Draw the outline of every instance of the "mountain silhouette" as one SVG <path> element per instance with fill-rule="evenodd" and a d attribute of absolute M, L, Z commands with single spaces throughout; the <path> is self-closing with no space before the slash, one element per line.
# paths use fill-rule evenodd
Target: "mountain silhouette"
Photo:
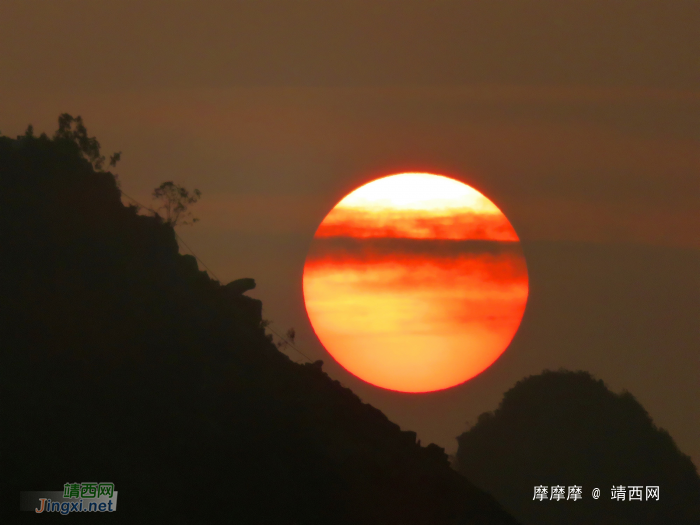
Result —
<path fill-rule="evenodd" d="M 264 330 L 260 302 L 243 294 L 256 285 L 249 277 L 224 286 L 199 270 L 194 257 L 179 254 L 174 229 L 160 217 L 140 215 L 136 206 L 124 206 L 115 177 L 98 166 L 99 143 L 65 133 L 36 137 L 30 128 L 24 137 L 0 137 L 0 404 L 2 471 L 6 494 L 40 490 L 61 490 L 66 482 L 113 482 L 119 494 L 118 511 L 109 518 L 131 523 L 350 524 L 516 524 L 494 499 L 451 469 L 443 449 L 435 445 L 419 446 L 414 432 L 403 431 L 379 411 L 324 374 L 320 364 L 296 364 L 278 350 Z M 16 519 L 33 519 L 33 513 L 24 513 Z"/>
<path fill-rule="evenodd" d="M 507 392 L 495 412 L 482 414 L 475 425 L 458 438 L 459 448 L 456 457 L 456 467 L 464 476 L 493 495 L 523 524 L 604 524 L 637 525 L 671 523 L 678 525 L 700 524 L 700 478 L 690 458 L 680 452 L 667 432 L 656 427 L 645 410 L 629 392 L 615 394 L 601 381 L 582 371 L 549 371 L 523 379 Z M 568 497 L 568 486 L 582 486 L 582 499 L 553 500 L 551 486 L 564 486 Z M 659 486 L 659 500 L 647 500 L 646 486 Z M 542 485 L 549 489 L 546 501 L 535 497 L 535 487 Z M 637 492 L 629 499 L 631 486 L 642 486 L 641 501 L 637 501 Z M 624 487 L 625 501 L 617 500 L 620 485 Z M 596 501 L 592 496 L 593 488 L 600 488 L 600 497 Z"/>

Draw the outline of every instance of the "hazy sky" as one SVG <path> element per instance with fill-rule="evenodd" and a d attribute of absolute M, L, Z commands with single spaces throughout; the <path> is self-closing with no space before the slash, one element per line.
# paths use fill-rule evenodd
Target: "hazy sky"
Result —
<path fill-rule="evenodd" d="M 588 370 L 616 390 L 629 389 L 695 462 L 700 464 L 700 297 L 697 250 L 700 246 L 700 1 L 447 1 L 377 0 L 201 2 L 3 1 L 0 5 L 0 132 L 19 135 L 31 122 L 37 131 L 54 132 L 59 112 L 81 115 L 106 152 L 124 151 L 117 171 L 123 191 L 148 204 L 151 190 L 167 179 L 202 191 L 203 199 L 194 209 L 201 222 L 178 232 L 224 283 L 239 277 L 255 277 L 266 315 L 280 332 L 295 326 L 300 348 L 314 359 L 324 359 L 324 369 L 402 426 L 454 452 L 457 437 L 482 411 L 494 409 L 504 391 L 526 375 L 561 367 Z M 375 177 L 403 171 L 429 171 L 453 176 L 479 189 L 503 210 L 524 242 L 530 276 L 530 301 L 513 346 L 488 370 L 463 386 L 431 394 L 403 394 L 379 389 L 350 376 L 325 353 L 308 325 L 301 294 L 301 269 L 314 232 L 328 211 L 348 192 Z"/>

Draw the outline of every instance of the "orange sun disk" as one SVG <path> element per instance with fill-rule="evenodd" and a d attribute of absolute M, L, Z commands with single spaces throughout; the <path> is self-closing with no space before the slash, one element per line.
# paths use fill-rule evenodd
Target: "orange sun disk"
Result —
<path fill-rule="evenodd" d="M 304 267 L 303 288 L 306 309 L 316 334 L 328 352 L 349 372 L 377 387 L 406 392 L 426 392 L 444 389 L 463 383 L 489 367 L 507 348 L 522 319 L 528 294 L 528 275 L 518 237 L 506 217 L 490 200 L 466 184 L 444 176 L 420 173 L 405 173 L 381 178 L 364 185 L 343 198 L 325 218 L 317 230 Z"/>

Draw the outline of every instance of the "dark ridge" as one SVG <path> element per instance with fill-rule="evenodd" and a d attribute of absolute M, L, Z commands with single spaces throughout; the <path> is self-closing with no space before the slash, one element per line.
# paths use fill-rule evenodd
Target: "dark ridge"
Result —
<path fill-rule="evenodd" d="M 198 269 L 194 257 L 179 254 L 173 229 L 159 218 L 139 215 L 137 208 L 124 206 L 113 174 L 96 169 L 73 138 L 28 135 L 14 139 L 0 136 L 0 411 L 3 484 L 10 512 L 20 491 L 61 490 L 66 482 L 114 482 L 119 495 L 118 510 L 107 519 L 130 523 L 351 524 L 439 525 L 444 524 L 516 524 L 493 499 L 451 469 L 443 449 L 434 445 L 420 447 L 413 432 L 406 432 L 323 372 L 320 363 L 299 365 L 280 353 L 264 331 L 259 302 L 242 294 L 254 286 L 252 278 L 222 285 Z M 37 520 L 33 513 L 16 511 L 14 520 Z M 82 515 L 81 519 L 105 522 L 105 516 Z"/>
<path fill-rule="evenodd" d="M 669 524 L 688 525 L 700 523 L 700 478 L 690 458 L 679 451 L 669 434 L 655 426 L 646 411 L 630 393 L 615 394 L 588 372 L 548 371 L 520 381 L 505 394 L 496 412 L 482 414 L 474 426 L 458 438 L 457 469 L 474 483 L 493 494 L 518 520 L 527 525 L 613 523 L 623 525 Z M 582 486 L 582 499 L 578 501 L 534 501 L 534 486 L 567 486 Z M 629 501 L 629 486 L 643 486 L 643 501 Z M 659 486 L 659 501 L 646 501 L 646 486 Z M 626 501 L 612 500 L 612 487 L 625 486 Z M 597 487 L 602 492 L 599 500 L 592 499 L 592 490 Z"/>

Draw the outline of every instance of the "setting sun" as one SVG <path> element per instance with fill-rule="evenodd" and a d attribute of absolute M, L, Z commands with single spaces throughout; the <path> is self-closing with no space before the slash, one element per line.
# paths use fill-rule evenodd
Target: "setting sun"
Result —
<path fill-rule="evenodd" d="M 404 392 L 427 392 L 455 386 L 477 375 L 493 363 L 508 346 L 521 321 L 528 295 L 527 270 L 517 234 L 503 213 L 487 198 L 466 184 L 444 176 L 421 173 L 404 173 L 375 180 L 350 193 L 335 206 L 319 226 L 305 264 L 303 285 L 306 308 L 315 332 L 329 353 L 349 372 L 376 386 Z"/>

